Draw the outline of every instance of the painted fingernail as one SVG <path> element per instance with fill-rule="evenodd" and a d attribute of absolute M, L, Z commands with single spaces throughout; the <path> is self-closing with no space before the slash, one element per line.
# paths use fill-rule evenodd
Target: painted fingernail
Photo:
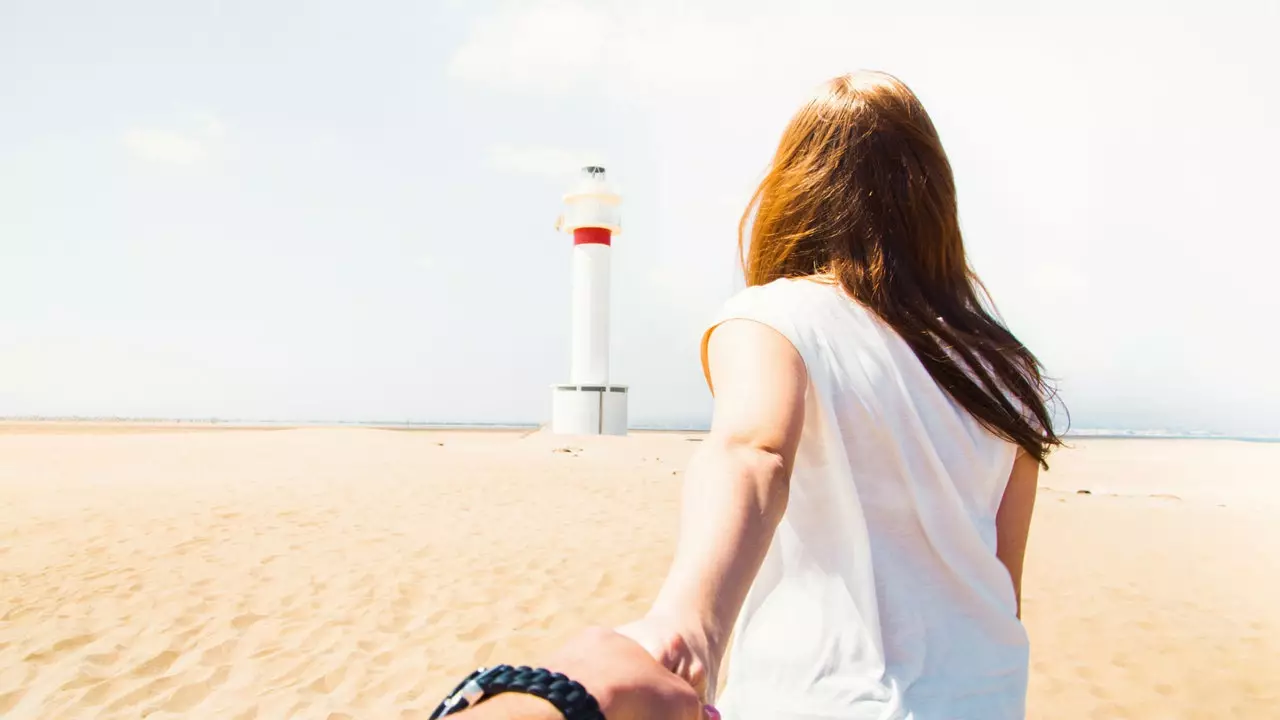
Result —
<path fill-rule="evenodd" d="M 721 720 L 721 716 L 718 710 L 713 705 L 704 705 L 704 713 L 709 720 Z"/>

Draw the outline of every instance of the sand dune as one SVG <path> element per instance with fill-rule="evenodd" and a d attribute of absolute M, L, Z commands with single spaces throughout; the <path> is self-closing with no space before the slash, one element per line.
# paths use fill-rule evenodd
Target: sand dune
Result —
<path fill-rule="evenodd" d="M 680 474 L 697 437 L 662 434 L 569 441 L 536 433 L 396 432 L 369 429 L 197 432 L 57 429 L 0 425 L 0 716 L 7 720 L 83 718 L 423 718 L 459 675 L 484 662 L 527 662 L 585 623 L 618 623 L 642 611 L 661 579 L 672 549 Z M 1031 718 L 1280 718 L 1280 500 L 1280 446 L 1214 441 L 1093 441 L 1061 455 L 1044 484 L 1028 562 L 1025 615 L 1033 643 Z"/>

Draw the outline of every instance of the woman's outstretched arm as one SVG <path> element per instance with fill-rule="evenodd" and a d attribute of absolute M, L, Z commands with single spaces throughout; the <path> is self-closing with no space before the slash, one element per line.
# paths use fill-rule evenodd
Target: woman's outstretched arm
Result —
<path fill-rule="evenodd" d="M 793 345 L 778 332 L 754 321 L 730 320 L 711 332 L 706 355 L 708 379 L 714 386 L 715 406 L 711 430 L 687 469 L 684 486 L 679 539 L 672 566 L 648 616 L 621 630 L 640 641 L 664 665 L 707 690 L 708 699 L 714 696 L 715 677 L 728 637 L 787 505 L 790 475 L 803 424 L 805 396 L 808 380 L 804 363 Z"/>

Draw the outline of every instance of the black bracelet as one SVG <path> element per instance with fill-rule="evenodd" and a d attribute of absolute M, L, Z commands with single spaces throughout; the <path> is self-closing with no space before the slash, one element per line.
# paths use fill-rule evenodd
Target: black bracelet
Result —
<path fill-rule="evenodd" d="M 452 692 L 430 716 L 430 720 L 436 720 L 462 711 L 498 694 L 514 692 L 532 695 L 546 700 L 559 710 L 566 720 L 606 720 L 595 698 L 580 684 L 561 674 L 544 669 L 519 666 L 500 665 L 490 668 L 482 668 L 472 673 Z"/>

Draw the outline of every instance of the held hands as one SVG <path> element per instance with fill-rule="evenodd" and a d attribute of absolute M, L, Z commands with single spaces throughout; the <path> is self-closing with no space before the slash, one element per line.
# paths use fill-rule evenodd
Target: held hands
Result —
<path fill-rule="evenodd" d="M 648 651 L 635 641 L 619 633 L 597 628 L 582 632 L 559 649 L 546 663 L 547 668 L 562 673 L 580 683 L 596 698 L 608 720 L 702 720 L 719 716 L 705 714 L 699 695 L 688 682 L 657 663 Z"/>
<path fill-rule="evenodd" d="M 616 632 L 633 640 L 646 650 L 652 658 L 669 671 L 680 677 L 691 686 L 708 702 L 714 702 L 718 675 L 718 668 L 706 634 L 689 623 L 682 623 L 673 616 L 657 614 L 651 614 L 618 628 Z"/>

